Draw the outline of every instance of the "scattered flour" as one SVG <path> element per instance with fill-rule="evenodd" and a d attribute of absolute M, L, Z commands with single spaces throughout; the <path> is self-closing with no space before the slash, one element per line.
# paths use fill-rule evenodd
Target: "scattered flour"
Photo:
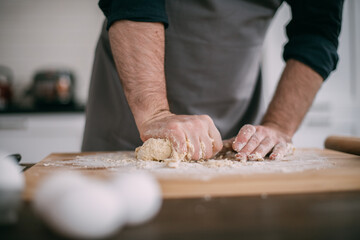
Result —
<path fill-rule="evenodd" d="M 126 172 L 147 171 L 154 174 L 159 177 L 174 178 L 184 177 L 207 180 L 217 176 L 230 175 L 244 175 L 257 174 L 280 173 L 291 173 L 300 172 L 308 170 L 316 170 L 334 167 L 334 164 L 326 158 L 305 150 L 295 150 L 294 154 L 286 157 L 282 160 L 270 160 L 266 158 L 264 161 L 254 161 L 240 162 L 236 160 L 235 153 L 229 151 L 225 154 L 209 160 L 205 160 L 185 162 L 176 162 L 176 168 L 171 167 L 167 161 L 146 161 L 136 159 L 134 152 L 121 152 L 92 154 L 79 156 L 65 160 L 58 160 L 54 159 L 43 162 L 42 165 L 46 167 L 51 167 L 56 166 L 63 167 L 68 166 L 72 168 L 99 169 L 107 169 L 111 171 L 122 172 Z"/>

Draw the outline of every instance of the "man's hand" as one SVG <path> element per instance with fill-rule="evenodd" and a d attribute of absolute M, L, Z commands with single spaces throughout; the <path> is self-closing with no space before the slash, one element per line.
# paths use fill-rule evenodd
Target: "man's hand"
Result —
<path fill-rule="evenodd" d="M 282 159 L 287 153 L 287 146 L 291 141 L 291 137 L 282 132 L 275 126 L 268 125 L 262 126 L 244 125 L 240 130 L 237 136 L 233 139 L 232 146 L 233 150 L 238 152 L 236 156 L 239 161 L 245 161 L 249 158 L 250 159 L 259 157 L 264 158 L 268 153 L 272 152 L 269 158 L 272 160 L 278 159 Z"/>
<path fill-rule="evenodd" d="M 219 133 L 210 117 L 203 115 L 194 116 L 176 115 L 170 113 L 169 106 L 166 95 L 166 89 L 164 67 L 164 26 L 160 23 L 137 22 L 122 20 L 114 23 L 109 30 L 109 37 L 112 50 L 120 79 L 127 99 L 132 112 L 142 140 L 144 141 L 150 138 L 165 138 L 169 139 L 179 153 L 186 153 L 187 158 L 196 160 L 203 158 L 210 158 L 222 148 L 222 141 Z"/>
<path fill-rule="evenodd" d="M 139 128 L 141 140 L 145 141 L 150 138 L 168 138 L 175 148 L 176 151 L 180 153 L 186 154 L 187 158 L 195 160 L 212 158 L 222 147 L 222 142 L 220 134 L 210 117 L 206 115 L 175 115 L 167 111 L 158 114 L 141 124 Z"/>
<path fill-rule="evenodd" d="M 287 63 L 278 85 L 274 96 L 269 106 L 260 126 L 245 125 L 241 128 L 232 145 L 233 150 L 238 152 L 237 157 L 241 160 L 246 160 L 246 158 L 263 157 L 268 153 L 272 151 L 269 159 L 281 159 L 287 152 L 287 146 L 291 141 L 292 137 L 301 123 L 306 113 L 310 107 L 317 93 L 321 86 L 323 81 L 322 77 L 308 66 L 298 61 L 289 59 Z"/>

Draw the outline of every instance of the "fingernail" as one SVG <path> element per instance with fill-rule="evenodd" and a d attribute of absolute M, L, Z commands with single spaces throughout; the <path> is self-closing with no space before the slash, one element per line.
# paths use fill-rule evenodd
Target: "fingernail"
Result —
<path fill-rule="evenodd" d="M 277 154 L 271 153 L 269 157 L 270 160 L 276 160 L 277 156 Z"/>
<path fill-rule="evenodd" d="M 273 154 L 270 154 L 269 159 L 274 160 L 282 160 L 283 159 L 283 155 L 275 153 L 271 153 Z"/>
<path fill-rule="evenodd" d="M 246 154 L 242 153 L 239 153 L 235 154 L 236 161 L 237 160 L 242 162 L 246 162 L 247 161 L 247 157 Z"/>

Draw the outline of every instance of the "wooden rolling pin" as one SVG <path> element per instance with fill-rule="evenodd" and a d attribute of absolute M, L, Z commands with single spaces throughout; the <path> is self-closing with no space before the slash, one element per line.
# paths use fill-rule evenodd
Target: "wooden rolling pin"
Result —
<path fill-rule="evenodd" d="M 360 155 L 360 138 L 358 137 L 354 137 L 336 136 L 329 136 L 325 141 L 325 148 L 334 150 L 348 153 L 353 154 Z"/>

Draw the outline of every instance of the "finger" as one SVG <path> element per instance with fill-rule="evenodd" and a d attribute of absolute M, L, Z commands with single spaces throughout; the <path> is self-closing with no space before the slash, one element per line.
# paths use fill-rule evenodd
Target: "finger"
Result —
<path fill-rule="evenodd" d="M 164 131 L 160 128 L 155 131 L 159 136 L 160 132 L 163 136 L 159 138 L 165 137 L 164 136 L 169 139 L 173 146 L 176 152 L 183 154 L 187 152 L 186 136 L 181 125 L 179 123 L 173 122 L 167 126 L 167 130 Z"/>
<path fill-rule="evenodd" d="M 256 132 L 256 128 L 254 126 L 250 125 L 246 124 L 248 125 L 244 125 L 240 130 L 234 141 L 232 146 L 234 150 L 238 152 L 242 150 L 243 148 L 247 143 L 250 139 L 252 135 Z"/>
<path fill-rule="evenodd" d="M 274 160 L 282 160 L 285 155 L 286 155 L 287 150 L 286 143 L 284 142 L 280 142 L 282 143 L 277 144 L 274 148 L 272 152 L 269 157 L 269 159 Z"/>
<path fill-rule="evenodd" d="M 202 141 L 200 141 L 199 156 L 199 160 L 201 159 L 205 159 L 206 151 L 206 147 L 204 142 Z"/>
<path fill-rule="evenodd" d="M 214 155 L 220 151 L 223 147 L 223 145 L 221 135 L 217 128 L 216 127 L 213 121 L 210 117 L 207 116 L 205 117 L 208 124 L 208 134 L 211 140 L 212 139 L 213 139 L 212 144 L 212 149 L 211 147 L 212 153 L 212 155 Z"/>
<path fill-rule="evenodd" d="M 209 137 L 205 137 L 200 140 L 200 142 L 202 154 L 201 158 L 206 159 L 208 159 L 212 157 L 213 155 L 213 140 Z"/>
<path fill-rule="evenodd" d="M 176 152 L 180 153 L 181 154 L 187 153 L 188 150 L 186 140 L 185 134 L 182 132 L 172 132 L 170 136 L 168 138 L 173 146 Z"/>
<path fill-rule="evenodd" d="M 247 155 L 248 155 L 254 151 L 260 144 L 265 137 L 265 135 L 264 134 L 260 132 L 256 132 L 250 139 L 245 146 L 244 146 L 240 152 L 245 153 Z"/>
<path fill-rule="evenodd" d="M 294 145 L 290 142 L 291 143 L 287 143 L 286 146 L 286 151 L 285 156 L 292 155 L 294 153 L 295 149 Z"/>
<path fill-rule="evenodd" d="M 200 156 L 201 152 L 200 154 L 201 149 L 200 142 L 198 138 L 196 139 L 193 137 L 188 137 L 188 143 L 187 141 L 188 149 L 188 158 L 194 160 L 199 160 Z"/>
<path fill-rule="evenodd" d="M 243 162 L 246 162 L 247 160 L 247 155 L 241 152 L 237 153 L 235 155 L 236 160 Z"/>
<path fill-rule="evenodd" d="M 273 141 L 268 137 L 266 137 L 266 138 L 262 140 L 258 147 L 248 156 L 249 160 L 258 160 L 259 157 L 264 158 L 267 154 L 268 153 L 273 149 L 274 145 Z"/>
<path fill-rule="evenodd" d="M 212 146 L 211 151 L 212 149 L 212 155 L 214 155 L 218 153 L 218 152 L 222 150 L 223 146 L 223 144 L 222 139 L 220 134 L 217 130 L 216 128 L 216 133 L 213 133 L 209 132 L 209 136 L 212 142 Z"/>

